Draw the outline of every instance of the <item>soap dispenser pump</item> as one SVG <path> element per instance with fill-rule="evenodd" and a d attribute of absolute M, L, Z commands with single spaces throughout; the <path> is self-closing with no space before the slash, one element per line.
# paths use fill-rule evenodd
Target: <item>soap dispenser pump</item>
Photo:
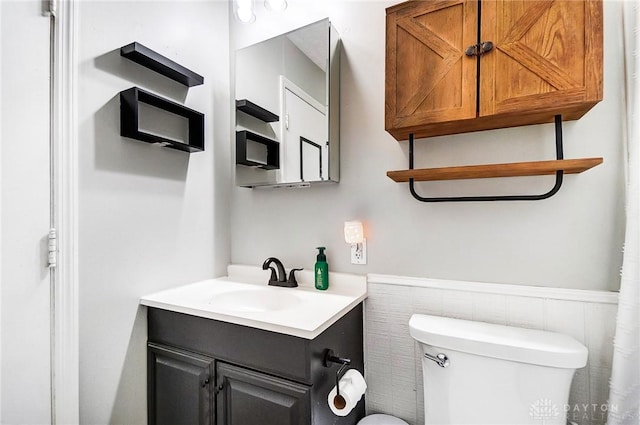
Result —
<path fill-rule="evenodd" d="M 317 260 L 315 264 L 314 272 L 315 276 L 315 288 L 319 290 L 327 290 L 329 285 L 328 266 L 325 253 L 324 254 L 325 247 L 316 247 L 319 251 L 317 256 Z"/>

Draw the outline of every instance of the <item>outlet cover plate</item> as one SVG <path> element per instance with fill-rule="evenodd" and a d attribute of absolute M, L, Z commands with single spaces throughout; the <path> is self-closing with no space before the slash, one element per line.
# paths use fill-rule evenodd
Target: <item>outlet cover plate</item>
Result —
<path fill-rule="evenodd" d="M 367 248 L 366 239 L 360 244 L 361 248 L 360 252 L 358 249 L 358 244 L 352 244 L 350 249 L 351 257 L 351 264 L 362 265 L 367 265 Z"/>

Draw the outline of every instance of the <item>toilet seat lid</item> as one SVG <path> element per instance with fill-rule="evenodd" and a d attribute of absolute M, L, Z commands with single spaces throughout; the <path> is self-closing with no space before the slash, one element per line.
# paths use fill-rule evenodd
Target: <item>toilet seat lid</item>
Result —
<path fill-rule="evenodd" d="M 366 417 L 359 421 L 357 425 L 408 425 L 408 423 L 396 417 L 384 414 L 374 414 Z"/>

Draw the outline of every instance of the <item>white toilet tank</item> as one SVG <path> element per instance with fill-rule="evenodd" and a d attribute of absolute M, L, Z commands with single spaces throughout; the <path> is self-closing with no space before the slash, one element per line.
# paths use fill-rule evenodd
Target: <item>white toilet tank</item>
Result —
<path fill-rule="evenodd" d="M 409 322 L 411 336 L 421 343 L 422 352 L 433 359 L 423 356 L 422 362 L 425 397 L 425 425 L 465 424 L 546 425 L 566 425 L 565 407 L 568 402 L 569 391 L 575 369 L 586 366 L 588 351 L 582 344 L 569 336 L 557 333 L 426 315 L 413 315 Z"/>

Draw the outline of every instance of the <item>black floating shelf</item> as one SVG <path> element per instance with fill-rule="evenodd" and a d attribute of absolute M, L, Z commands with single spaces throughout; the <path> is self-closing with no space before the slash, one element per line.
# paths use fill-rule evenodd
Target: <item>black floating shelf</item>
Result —
<path fill-rule="evenodd" d="M 150 143 L 156 143 L 171 148 L 187 152 L 196 152 L 204 150 L 204 114 L 194 110 L 187 108 L 179 104 L 143 90 L 137 87 L 133 87 L 120 93 L 121 136 L 127 137 Z M 144 103 L 174 114 L 184 117 L 188 119 L 188 143 L 166 138 L 153 134 L 141 131 L 139 128 L 139 103 Z"/>
<path fill-rule="evenodd" d="M 200 85 L 204 83 L 204 77 L 176 63 L 164 56 L 156 52 L 137 42 L 134 42 L 120 48 L 120 54 L 124 57 L 189 87 Z"/>
<path fill-rule="evenodd" d="M 245 113 L 265 122 L 275 122 L 279 121 L 279 116 L 265 109 L 246 99 L 242 99 L 240 100 L 236 100 L 236 109 L 241 111 L 241 112 Z"/>
<path fill-rule="evenodd" d="M 279 169 L 279 162 L 280 158 L 279 151 L 279 144 L 278 142 L 251 132 L 246 130 L 236 131 L 236 164 L 261 168 L 267 170 Z M 265 145 L 267 149 L 267 154 L 266 163 L 259 162 L 247 159 L 247 141 L 249 140 Z"/>

